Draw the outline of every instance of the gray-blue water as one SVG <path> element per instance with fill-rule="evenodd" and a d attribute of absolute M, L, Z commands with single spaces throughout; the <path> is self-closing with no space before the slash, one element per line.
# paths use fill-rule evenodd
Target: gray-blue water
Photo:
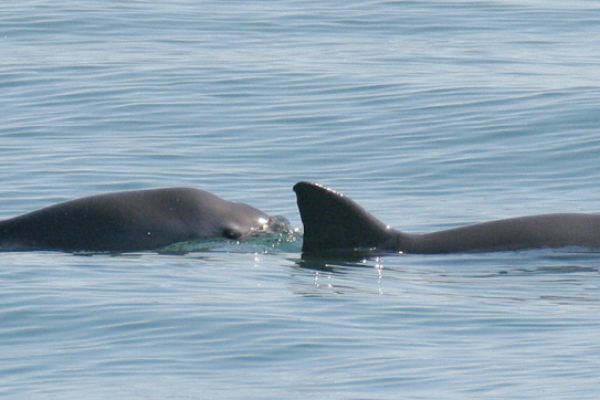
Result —
<path fill-rule="evenodd" d="M 548 212 L 600 212 L 600 8 L 596 1 L 294 1 L 65 1 L 31 0 L 0 4 L 0 219 L 73 198 L 117 190 L 190 185 L 287 217 L 297 227 L 302 227 L 291 188 L 298 180 L 314 180 L 343 192 L 390 225 L 409 232 L 426 232 L 480 221 Z M 600 386 L 600 254 L 570 250 L 439 256 L 395 255 L 320 268 L 300 262 L 300 242 L 283 246 L 227 245 L 179 256 L 152 254 L 81 256 L 49 252 L 0 254 L 0 396 L 12 399 L 466 399 L 597 399 Z"/>

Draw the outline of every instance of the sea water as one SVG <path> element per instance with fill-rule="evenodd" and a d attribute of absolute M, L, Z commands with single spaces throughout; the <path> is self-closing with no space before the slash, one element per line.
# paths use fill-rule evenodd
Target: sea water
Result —
<path fill-rule="evenodd" d="M 173 186 L 198 187 L 288 218 L 295 227 L 302 228 L 291 187 L 299 180 L 316 181 L 343 192 L 385 222 L 406 232 L 421 233 L 495 219 L 551 212 L 597 212 L 600 157 L 600 9 L 594 1 L 233 1 L 80 1 L 75 3 L 34 0 L 2 4 L 0 17 L 0 218 L 7 218 L 73 198 L 112 191 Z M 389 255 L 350 262 L 313 263 L 301 260 L 301 239 L 283 245 L 259 243 L 221 244 L 178 256 L 149 253 L 87 256 L 48 252 L 0 253 L 0 396 L 12 399 L 295 399 L 318 398 L 353 399 L 595 399 L 600 391 L 600 254 L 576 249 L 446 255 Z"/>

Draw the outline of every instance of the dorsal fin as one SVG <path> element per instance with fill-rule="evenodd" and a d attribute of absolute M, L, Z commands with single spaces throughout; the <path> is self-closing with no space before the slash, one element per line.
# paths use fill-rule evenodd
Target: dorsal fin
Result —
<path fill-rule="evenodd" d="M 383 249 L 393 247 L 396 240 L 397 232 L 391 229 L 385 224 L 374 217 L 352 200 L 337 192 L 315 183 L 305 182 L 298 182 L 293 189 L 297 196 L 297 202 L 304 227 L 303 248 L 303 253 L 315 253 L 333 251 L 361 249 Z"/>

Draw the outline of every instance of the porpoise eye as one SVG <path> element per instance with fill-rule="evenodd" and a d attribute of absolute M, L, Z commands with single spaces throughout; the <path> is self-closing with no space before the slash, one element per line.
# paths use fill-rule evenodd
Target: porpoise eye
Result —
<path fill-rule="evenodd" d="M 227 228 L 222 231 L 222 237 L 225 238 L 235 240 L 239 239 L 242 235 L 242 233 L 238 230 L 230 228 Z"/>

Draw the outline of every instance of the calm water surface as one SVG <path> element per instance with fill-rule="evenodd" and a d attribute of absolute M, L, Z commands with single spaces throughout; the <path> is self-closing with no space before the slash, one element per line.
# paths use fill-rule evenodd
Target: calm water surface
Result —
<path fill-rule="evenodd" d="M 199 187 L 289 218 L 293 225 L 301 227 L 291 186 L 299 180 L 315 180 L 347 194 L 390 225 L 409 232 L 424 232 L 493 219 L 547 212 L 599 212 L 598 175 L 600 168 L 600 9 L 594 1 L 463 1 L 441 2 L 349 1 L 216 2 L 200 1 L 150 2 L 82 1 L 72 5 L 40 0 L 0 5 L 0 218 L 6 218 L 61 201 L 109 191 L 171 186 Z M 41 252 L 0 254 L 0 396 L 12 399 L 263 399 L 267 398 L 412 399 L 595 399 L 600 388 L 600 254 L 572 250 L 441 256 L 394 255 L 354 262 L 309 263 L 301 260 L 299 242 L 284 244 L 219 244 L 182 256 L 146 254 L 86 256 Z"/>

